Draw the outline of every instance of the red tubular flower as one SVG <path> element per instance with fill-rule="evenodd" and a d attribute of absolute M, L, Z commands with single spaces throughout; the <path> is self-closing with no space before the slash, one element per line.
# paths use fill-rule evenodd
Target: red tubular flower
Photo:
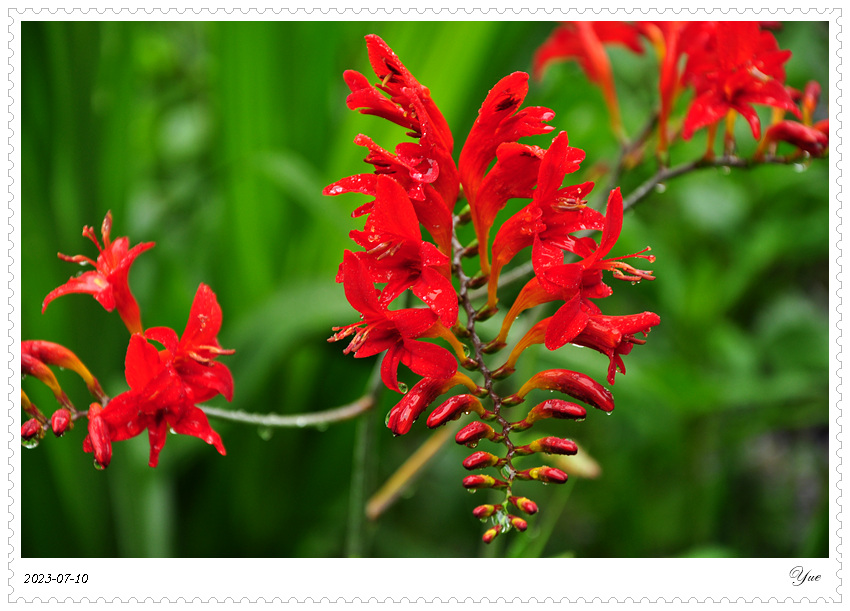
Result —
<path fill-rule="evenodd" d="M 502 267 L 511 261 L 515 255 L 528 246 L 534 245 L 535 256 L 553 258 L 563 263 L 563 251 L 574 252 L 581 248 L 581 239 L 574 237 L 573 233 L 584 230 L 603 230 L 604 218 L 599 212 L 587 207 L 585 199 L 594 187 L 592 182 L 562 187 L 566 174 L 576 172 L 585 157 L 584 151 L 569 146 L 567 132 L 560 132 L 553 140 L 551 146 L 543 155 L 536 178 L 537 186 L 533 194 L 533 201 L 506 221 L 498 231 L 493 243 L 493 264 L 488 285 L 488 307 L 495 307 L 499 276 Z"/>
<path fill-rule="evenodd" d="M 650 312 L 625 316 L 610 316 L 596 315 L 590 316 L 587 323 L 581 332 L 570 340 L 572 344 L 593 348 L 609 357 L 610 361 L 607 379 L 610 384 L 614 384 L 614 378 L 617 370 L 625 375 L 625 366 L 621 356 L 629 353 L 635 344 L 644 344 L 645 340 L 634 337 L 638 333 L 648 334 L 649 330 L 660 323 L 660 318 L 657 314 Z"/>
<path fill-rule="evenodd" d="M 193 385 L 185 382 L 171 361 L 163 356 L 141 334 L 134 334 L 130 340 L 125 365 L 125 374 L 130 390 L 115 397 L 101 410 L 97 404 L 93 404 L 89 411 L 89 434 L 84 441 L 83 449 L 87 452 L 94 452 L 96 462 L 103 467 L 107 466 L 111 457 L 111 442 L 132 438 L 147 429 L 149 434 L 150 452 L 149 466 L 154 467 L 158 465 L 158 455 L 165 444 L 168 431 L 197 437 L 214 446 L 224 456 L 226 452 L 219 436 L 211 427 L 204 412 L 194 405 L 197 401 L 193 391 Z"/>
<path fill-rule="evenodd" d="M 481 194 L 487 196 L 479 202 L 479 192 L 482 188 L 486 170 L 503 144 L 517 142 L 519 138 L 546 133 L 554 128 L 543 123 L 554 118 L 554 112 L 547 108 L 533 107 L 518 110 L 528 93 L 528 74 L 516 72 L 500 80 L 487 95 L 460 154 L 458 168 L 465 195 L 469 202 L 479 243 L 483 243 L 486 252 L 487 235 L 495 215 L 509 197 L 524 197 L 533 184 L 521 174 L 512 176 L 514 183 L 497 188 L 494 182 Z M 506 149 L 503 153 L 504 164 L 514 171 L 521 170 L 526 173 L 536 165 L 536 152 L 530 150 Z M 485 255 L 482 259 L 482 272 L 488 273 L 487 259 Z M 505 168 L 500 168 L 494 178 L 504 178 Z"/>
<path fill-rule="evenodd" d="M 505 482 L 488 475 L 469 475 L 463 479 L 463 486 L 468 489 L 485 489 L 489 488 L 498 489 L 504 489 L 509 485 Z"/>
<path fill-rule="evenodd" d="M 196 402 L 203 402 L 221 393 L 230 402 L 233 394 L 233 379 L 229 368 L 215 360 L 218 356 L 233 354 L 234 350 L 223 349 L 217 339 L 222 322 L 222 313 L 215 294 L 208 285 L 202 283 L 196 291 L 186 327 L 179 341 L 175 331 L 167 327 L 156 327 L 148 329 L 144 334 L 146 338 L 162 344 L 165 348 L 161 356 L 164 362 L 170 363 L 181 378 L 191 389 Z"/>
<path fill-rule="evenodd" d="M 75 263 L 92 265 L 96 269 L 72 278 L 67 282 L 49 293 L 43 301 L 43 313 L 51 301 L 60 296 L 71 293 L 90 293 L 109 312 L 117 309 L 121 318 L 131 333 L 142 332 L 142 327 L 138 305 L 129 288 L 128 277 L 130 267 L 138 255 L 154 246 L 152 242 L 139 244 L 130 249 L 128 237 L 121 237 L 113 242 L 110 238 L 112 221 L 111 212 L 108 212 L 103 222 L 101 230 L 103 241 L 103 247 L 99 242 L 92 227 L 86 226 L 83 231 L 83 235 L 91 240 L 97 247 L 100 253 L 96 261 L 82 255 L 70 256 L 59 254 L 60 259 Z"/>
<path fill-rule="evenodd" d="M 566 455 L 575 455 L 578 451 L 576 444 L 571 440 L 550 436 L 536 440 L 527 446 L 528 450 L 533 453 L 540 452 L 549 454 Z"/>
<path fill-rule="evenodd" d="M 23 376 L 31 375 L 49 387 L 56 399 L 61 405 L 69 409 L 74 409 L 70 400 L 62 389 L 58 381 L 50 368 L 43 362 L 27 350 L 26 342 L 22 342 L 21 369 Z"/>
<path fill-rule="evenodd" d="M 502 435 L 497 434 L 492 427 L 482 422 L 474 421 L 462 428 L 456 435 L 455 440 L 458 444 L 473 448 L 483 439 L 497 441 L 501 439 Z"/>
<path fill-rule="evenodd" d="M 357 258 L 365 263 L 374 282 L 386 283 L 379 302 L 384 307 L 388 306 L 396 297 L 409 288 L 438 315 L 444 326 L 451 327 L 456 322 L 458 314 L 458 303 L 455 290 L 448 277 L 450 266 L 449 258 L 430 243 L 422 241 L 418 221 L 409 197 L 398 183 L 389 177 L 379 176 L 376 190 L 377 198 L 364 230 L 351 232 L 352 239 L 368 250 Z M 337 281 L 344 281 L 344 273 L 337 277 Z"/>
<path fill-rule="evenodd" d="M 33 362 L 31 358 L 46 365 L 54 365 L 64 369 L 68 369 L 75 372 L 84 380 L 90 393 L 102 402 L 106 397 L 98 382 L 75 354 L 63 346 L 50 342 L 39 340 L 27 340 L 21 342 L 22 355 L 26 355 L 28 364 Z"/>
<path fill-rule="evenodd" d="M 761 131 L 759 116 L 751 105 L 761 104 L 789 111 L 800 117 L 800 113 L 784 85 L 785 74 L 783 65 L 790 57 L 790 51 L 780 51 L 772 33 L 760 30 L 758 22 L 712 22 L 713 31 L 704 48 L 692 51 L 685 69 L 684 80 L 695 86 L 696 94 L 686 117 L 683 128 L 683 138 L 687 140 L 700 128 L 717 123 L 731 111 L 740 113 L 749 123 L 754 138 L 759 139 Z"/>
<path fill-rule="evenodd" d="M 522 402 L 527 394 L 533 389 L 556 390 L 585 402 L 605 412 L 611 412 L 614 408 L 613 397 L 611 393 L 590 377 L 578 372 L 560 369 L 540 371 L 523 385 L 517 393 L 503 400 L 503 404 L 510 405 L 515 405 Z"/>
<path fill-rule="evenodd" d="M 564 484 L 567 480 L 569 475 L 558 469 L 546 466 L 541 466 L 517 472 L 516 477 L 520 479 L 529 480 L 536 480 L 545 483 Z"/>
<path fill-rule="evenodd" d="M 565 22 L 559 26 L 537 51 L 534 58 L 534 72 L 538 79 L 547 65 L 555 60 L 576 59 L 579 63 L 590 81 L 599 85 L 602 90 L 615 132 L 619 135 L 622 129 L 620 115 L 610 62 L 603 43 L 619 43 L 637 53 L 642 53 L 643 49 L 639 39 L 639 31 L 635 26 L 621 22 Z"/>
<path fill-rule="evenodd" d="M 418 159 L 417 164 L 436 165 L 440 176 L 434 182 L 435 187 L 444 201 L 451 205 L 456 201 L 458 192 L 457 170 L 451 155 L 453 144 L 452 135 L 444 118 L 434 103 L 427 88 L 421 85 L 406 68 L 397 56 L 382 39 L 374 35 L 367 35 L 366 39 L 370 62 L 380 83 L 373 87 L 364 76 L 355 71 L 347 70 L 343 76 L 352 92 L 346 100 L 350 109 L 382 117 L 411 130 L 411 136 L 419 139 L 420 149 L 413 155 Z M 388 100 L 381 91 L 389 95 Z"/>
<path fill-rule="evenodd" d="M 369 138 L 361 134 L 354 141 L 357 145 L 367 146 L 370 152 L 365 161 L 375 166 L 375 174 L 360 174 L 341 179 L 323 189 L 323 195 L 338 195 L 343 193 L 354 192 L 375 196 L 377 191 L 377 179 L 379 175 L 386 175 L 391 177 L 404 187 L 413 205 L 417 218 L 433 238 L 441 252 L 448 254 L 451 250 L 451 236 L 452 218 L 451 211 L 445 200 L 429 182 L 435 180 L 436 170 L 422 174 L 421 169 L 413 168 L 399 157 L 380 147 Z M 373 200 L 357 208 L 351 216 L 358 217 L 371 212 L 375 202 Z M 412 143 L 401 143 L 396 150 L 403 150 L 404 145 L 417 146 Z"/>
<path fill-rule="evenodd" d="M 337 341 L 355 334 L 344 353 L 354 352 L 356 358 L 365 358 L 387 350 L 381 369 L 382 380 L 388 388 L 400 392 L 397 376 L 398 364 L 403 363 L 416 373 L 429 378 L 444 380 L 452 377 L 457 369 L 457 363 L 451 353 L 439 346 L 414 340 L 428 334 L 437 322 L 437 316 L 432 310 L 419 308 L 390 311 L 381 305 L 367 269 L 354 253 L 346 251 L 344 256 L 343 271 L 345 294 L 350 304 L 360 313 L 363 321 L 342 327 L 335 327 L 336 334 L 327 341 Z"/>

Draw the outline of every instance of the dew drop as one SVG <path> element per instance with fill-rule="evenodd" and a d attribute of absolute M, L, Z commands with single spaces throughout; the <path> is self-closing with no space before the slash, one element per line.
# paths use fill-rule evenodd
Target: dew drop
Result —
<path fill-rule="evenodd" d="M 257 430 L 259 437 L 264 441 L 269 441 L 272 437 L 274 432 L 272 428 L 267 426 L 260 426 Z"/>
<path fill-rule="evenodd" d="M 476 448 L 478 446 L 478 442 L 474 442 L 467 444 L 467 448 L 468 447 L 472 449 Z"/>
<path fill-rule="evenodd" d="M 95 459 L 93 462 L 93 464 L 96 470 L 102 471 L 106 468 Z"/>
<path fill-rule="evenodd" d="M 468 491 L 470 494 L 474 494 L 478 491 L 475 489 L 468 489 Z"/>
<path fill-rule="evenodd" d="M 299 428 L 303 428 L 307 426 L 307 422 L 306 418 L 300 417 L 295 419 L 295 426 Z"/>
<path fill-rule="evenodd" d="M 399 382 L 398 387 L 399 385 L 399 390 L 404 394 L 408 392 L 408 387 L 405 383 Z"/>
<path fill-rule="evenodd" d="M 798 173 L 802 173 L 806 171 L 808 169 L 806 165 L 804 164 L 796 163 L 794 164 L 793 165 L 794 171 Z"/>
<path fill-rule="evenodd" d="M 658 183 L 655 187 L 655 191 L 658 193 L 663 193 L 667 190 L 667 186 L 663 183 Z"/>
<path fill-rule="evenodd" d="M 29 439 L 22 439 L 22 447 L 29 449 L 36 448 L 39 444 L 41 440 L 37 437 L 33 437 Z"/>
<path fill-rule="evenodd" d="M 729 175 L 731 172 L 731 167 L 727 166 L 721 166 L 720 170 L 722 174 L 727 175 Z"/>

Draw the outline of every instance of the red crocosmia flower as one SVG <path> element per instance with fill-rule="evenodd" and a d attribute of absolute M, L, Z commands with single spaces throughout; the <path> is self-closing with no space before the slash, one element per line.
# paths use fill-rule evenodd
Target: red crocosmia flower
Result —
<path fill-rule="evenodd" d="M 224 456 L 225 450 L 219 435 L 213 431 L 203 411 L 195 405 L 197 400 L 190 385 L 186 384 L 173 365 L 162 358 L 157 349 L 140 334 L 131 336 L 125 363 L 125 374 L 130 390 L 115 397 L 102 409 L 89 409 L 89 434 L 84 441 L 83 449 L 87 452 L 94 452 L 96 461 L 103 467 L 107 466 L 111 455 L 111 443 L 133 437 L 148 429 L 150 452 L 149 466 L 154 467 L 158 464 L 158 455 L 165 444 L 168 431 L 197 437 L 212 445 Z"/>
<path fill-rule="evenodd" d="M 421 147 L 415 155 L 422 164 L 427 157 L 439 167 L 439 178 L 434 185 L 446 203 L 456 201 L 458 190 L 457 170 L 451 155 L 453 144 L 452 135 L 444 118 L 434 103 L 427 88 L 421 85 L 406 68 L 395 54 L 380 37 L 369 34 L 366 38 L 370 62 L 380 82 L 375 86 L 370 85 L 367 78 L 355 71 L 348 70 L 344 74 L 345 80 L 352 92 L 347 99 L 347 104 L 350 109 L 382 117 L 410 130 L 410 135 L 418 139 Z M 391 96 L 386 98 L 381 92 Z"/>
<path fill-rule="evenodd" d="M 375 166 L 375 174 L 361 174 L 344 178 L 329 185 L 323 191 L 323 195 L 338 195 L 343 193 L 354 192 L 375 196 L 376 192 L 378 175 L 389 175 L 406 189 L 411 200 L 418 220 L 430 234 L 442 252 L 449 253 L 451 249 L 452 214 L 442 197 L 433 186 L 427 183 L 438 173 L 438 166 L 432 165 L 426 174 L 420 174 L 418 169 L 404 163 L 399 157 L 380 147 L 366 136 L 360 135 L 355 139 L 355 143 L 369 148 L 370 152 L 365 160 Z M 375 204 L 374 199 L 359 207 L 351 214 L 354 218 L 371 212 Z M 397 150 L 405 145 L 418 146 L 413 143 L 403 143 L 398 146 Z"/>
<path fill-rule="evenodd" d="M 488 202 L 479 210 L 478 194 L 484 180 L 486 171 L 502 144 L 516 142 L 523 137 L 546 133 L 555 129 L 543 123 L 554 118 L 554 113 L 551 109 L 539 107 L 520 108 L 528 92 L 528 74 L 521 72 L 516 72 L 500 80 L 487 95 L 460 154 L 458 167 L 462 184 L 471 209 L 478 239 L 486 244 L 489 227 L 495 214 L 504 202 Z M 517 186 L 520 193 L 531 188 L 518 176 L 520 182 Z M 514 169 L 528 171 L 529 168 L 518 167 Z M 487 273 L 485 257 L 483 272 Z M 521 157 L 513 161 L 525 161 Z M 536 165 L 532 156 L 531 163 Z"/>
<path fill-rule="evenodd" d="M 580 333 L 569 341 L 574 344 L 589 347 L 602 353 L 609 357 L 610 363 L 607 379 L 610 384 L 614 384 L 614 378 L 617 370 L 625 375 L 625 366 L 621 356 L 628 354 L 635 344 L 643 344 L 646 340 L 635 337 L 637 333 L 648 334 L 649 330 L 660 323 L 660 317 L 656 314 L 649 311 L 639 314 L 624 316 L 610 316 L 596 315 L 590 316 L 588 322 Z"/>
<path fill-rule="evenodd" d="M 563 251 L 582 253 L 581 241 L 572 234 L 582 230 L 599 230 L 603 228 L 604 218 L 602 214 L 586 206 L 586 197 L 594 187 L 592 182 L 562 187 L 566 174 L 577 171 L 585 156 L 584 151 L 569 146 L 567 132 L 560 132 L 540 162 L 536 189 L 531 203 L 507 220 L 498 231 L 493 243 L 493 264 L 489 280 L 488 294 L 490 307 L 495 306 L 500 271 L 518 252 L 534 244 L 535 257 L 550 257 L 555 263 L 563 263 Z"/>
<path fill-rule="evenodd" d="M 610 62 L 604 47 L 604 43 L 620 43 L 638 54 L 644 52 L 639 37 L 639 30 L 635 25 L 613 21 L 611 22 L 565 22 L 558 27 L 536 52 L 533 63 L 535 76 L 539 78 L 547 65 L 556 60 L 574 59 L 578 61 L 590 81 L 600 86 L 611 116 L 612 125 L 618 134 L 621 130 L 621 122 Z"/>
<path fill-rule="evenodd" d="M 761 131 L 760 120 L 752 105 L 760 104 L 790 111 L 800 118 L 800 113 L 784 84 L 785 74 L 783 65 L 791 55 L 790 51 L 780 51 L 772 33 L 760 30 L 758 22 L 716 22 L 711 24 L 713 33 L 705 47 L 691 53 L 682 78 L 695 86 L 696 94 L 686 117 L 683 128 L 683 139 L 690 139 L 696 130 L 718 122 L 731 111 L 739 112 L 749 123 L 754 138 L 759 139 Z"/>
<path fill-rule="evenodd" d="M 386 283 L 379 302 L 382 307 L 386 307 L 408 287 L 435 312 L 445 326 L 450 327 L 456 322 L 458 315 L 458 303 L 456 293 L 449 278 L 450 260 L 433 245 L 422 240 L 416 215 L 410 199 L 400 185 L 391 178 L 379 175 L 376 189 L 377 199 L 364 231 L 351 231 L 352 239 L 368 250 L 357 256 L 367 267 L 374 282 Z M 340 273 L 337 280 L 344 281 L 344 273 Z"/>
<path fill-rule="evenodd" d="M 196 402 L 206 401 L 220 393 L 229 401 L 233 398 L 233 378 L 227 366 L 214 360 L 219 356 L 233 354 L 234 350 L 223 349 L 217 339 L 222 322 L 222 312 L 215 295 L 209 286 L 200 284 L 193 301 L 186 327 L 179 341 L 175 331 L 167 327 L 154 327 L 145 331 L 145 337 L 163 345 L 165 349 L 161 355 L 161 359 L 172 366 L 186 385 L 190 387 Z"/>
<path fill-rule="evenodd" d="M 362 321 L 346 326 L 333 328 L 337 332 L 328 341 L 337 341 L 354 334 L 353 338 L 344 353 L 354 352 L 355 358 L 365 358 L 387 350 L 381 368 L 382 379 L 388 388 L 400 392 L 397 376 L 398 364 L 403 363 L 419 375 L 446 380 L 457 371 L 457 362 L 450 352 L 440 346 L 414 340 L 423 337 L 432 337 L 438 334 L 438 315 L 429 309 L 416 308 L 390 311 L 380 303 L 378 291 L 374 288 L 368 269 L 353 252 L 345 251 L 342 269 L 345 293 L 349 302 L 361 315 Z"/>
<path fill-rule="evenodd" d="M 610 391 L 588 376 L 582 373 L 568 370 L 557 369 L 539 372 L 523 385 L 517 393 L 504 399 L 503 403 L 507 405 L 515 405 L 521 403 L 529 392 L 534 389 L 547 390 L 556 390 L 573 397 L 605 412 L 613 411 L 614 407 L 613 396 Z"/>
<path fill-rule="evenodd" d="M 153 242 L 138 244 L 130 250 L 128 237 L 121 237 L 114 241 L 110 239 L 112 220 L 111 212 L 108 212 L 103 222 L 101 230 L 103 241 L 103 247 L 99 242 L 92 227 L 86 226 L 83 231 L 83 235 L 91 240 L 97 247 L 100 253 L 95 262 L 84 255 L 70 256 L 59 254 L 60 259 L 75 263 L 92 265 L 96 269 L 71 278 L 66 283 L 50 292 L 43 301 L 43 313 L 51 301 L 60 296 L 71 293 L 89 293 L 109 312 L 117 309 L 120 316 L 131 333 L 142 332 L 142 327 L 138 305 L 129 288 L 128 275 L 130 267 L 138 255 L 154 246 Z"/>

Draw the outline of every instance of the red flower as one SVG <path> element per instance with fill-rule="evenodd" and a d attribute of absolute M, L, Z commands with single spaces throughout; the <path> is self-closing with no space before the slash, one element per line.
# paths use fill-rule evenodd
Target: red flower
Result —
<path fill-rule="evenodd" d="M 760 30 L 758 22 L 713 22 L 706 27 L 713 27 L 713 32 L 704 48 L 691 52 L 683 78 L 695 86 L 696 94 L 687 115 L 683 128 L 683 139 L 690 139 L 696 130 L 718 122 L 731 111 L 739 112 L 748 122 L 755 138 L 760 139 L 760 119 L 751 104 L 762 104 L 789 111 L 799 117 L 800 113 L 784 85 L 785 74 L 783 64 L 790 58 L 790 51 L 780 51 L 772 33 Z"/>
<path fill-rule="evenodd" d="M 417 217 L 410 199 L 402 188 L 393 178 L 378 176 L 375 203 L 364 231 L 351 231 L 352 239 L 368 250 L 357 257 L 366 265 L 374 282 L 387 283 L 380 297 L 380 305 L 386 307 L 398 296 L 409 288 L 435 312 L 445 326 L 450 327 L 456 322 L 458 314 L 458 303 L 456 293 L 449 278 L 450 260 L 433 245 L 422 240 Z M 343 281 L 345 276 L 341 271 L 336 280 Z"/>
<path fill-rule="evenodd" d="M 498 188 L 491 182 L 488 188 L 480 195 L 487 195 L 479 202 L 479 191 L 484 186 L 485 172 L 502 145 L 516 142 L 523 137 L 546 133 L 555 129 L 543 123 L 554 118 L 554 112 L 548 108 L 532 107 L 519 110 L 528 92 L 528 74 L 516 72 L 499 81 L 487 95 L 461 152 L 458 165 L 461 182 L 470 205 L 479 242 L 486 246 L 490 226 L 497 212 L 510 197 L 527 197 L 533 184 L 532 178 L 536 170 L 538 152 L 532 149 L 510 148 L 502 151 L 499 163 L 510 164 L 509 174 L 502 168 L 490 170 L 495 178 L 508 179 L 512 182 Z M 484 274 L 488 270 L 485 256 L 482 261 Z"/>
<path fill-rule="evenodd" d="M 217 339 L 222 322 L 222 312 L 215 295 L 208 285 L 200 284 L 193 301 L 187 324 L 182 336 L 178 341 L 176 331 L 167 327 L 155 327 L 144 331 L 145 338 L 162 344 L 165 348 L 161 356 L 162 361 L 172 366 L 185 384 L 190 387 L 196 402 L 204 402 L 220 393 L 230 402 L 233 394 L 233 381 L 231 373 L 227 366 L 214 360 L 219 356 L 233 354 L 234 350 L 222 349 Z"/>
<path fill-rule="evenodd" d="M 329 185 L 323 191 L 323 195 L 338 195 L 343 193 L 354 192 L 375 196 L 377 187 L 377 175 L 388 175 L 405 188 L 410 198 L 418 220 L 430 234 L 442 252 L 449 253 L 451 249 L 451 236 L 452 218 L 451 211 L 442 197 L 431 184 L 435 181 L 439 171 L 437 164 L 430 164 L 424 169 L 416 159 L 403 155 L 413 147 L 417 147 L 416 143 L 400 143 L 397 148 L 398 155 L 394 155 L 376 144 L 369 138 L 361 134 L 354 140 L 355 144 L 368 147 L 370 151 L 365 161 L 375 166 L 375 174 L 360 174 L 344 178 Z M 358 217 L 371 212 L 374 206 L 374 200 L 357 208 L 351 216 Z"/>
<path fill-rule="evenodd" d="M 103 247 L 99 242 L 92 227 L 86 226 L 82 234 L 92 240 L 100 252 L 96 262 L 83 255 L 71 256 L 59 254 L 59 258 L 71 262 L 91 265 L 96 268 L 79 276 L 70 278 L 68 282 L 50 292 L 43 301 L 43 313 L 51 301 L 60 296 L 70 293 L 90 293 L 109 313 L 117 308 L 119 315 L 131 333 L 137 333 L 142 331 L 139 308 L 129 288 L 128 277 L 130 267 L 138 255 L 154 246 L 153 242 L 138 244 L 130 250 L 128 237 L 121 237 L 113 242 L 110 238 L 112 221 L 111 212 L 108 212 L 103 222 L 101 230 L 103 241 Z"/>
<path fill-rule="evenodd" d="M 398 364 L 403 363 L 418 375 L 445 380 L 456 372 L 457 363 L 451 353 L 439 346 L 414 340 L 418 338 L 433 336 L 438 320 L 437 314 L 429 309 L 417 308 L 389 311 L 381 303 L 365 264 L 353 252 L 345 251 L 342 269 L 345 293 L 349 302 L 361 315 L 362 321 L 342 327 L 335 327 L 336 333 L 327 341 L 337 341 L 354 334 L 344 353 L 354 352 L 355 358 L 365 358 L 386 351 L 381 368 L 382 379 L 388 388 L 400 392 L 397 376 Z"/>
<path fill-rule="evenodd" d="M 158 464 L 158 455 L 165 444 L 168 431 L 197 437 L 212 445 L 224 456 L 225 450 L 218 434 L 211 428 L 203 411 L 194 405 L 197 401 L 190 384 L 186 384 L 171 361 L 164 357 L 140 334 L 132 334 L 125 362 L 125 376 L 130 389 L 114 398 L 102 409 L 95 403 L 89 411 L 89 435 L 85 438 L 83 448 L 87 452 L 94 452 L 97 464 L 102 467 L 108 466 L 111 456 L 111 442 L 132 438 L 147 429 L 149 434 L 150 452 L 149 466 L 154 467 Z"/>
<path fill-rule="evenodd" d="M 410 135 L 418 139 L 420 148 L 416 154 L 419 159 L 417 164 L 436 165 L 440 176 L 433 184 L 445 202 L 456 202 L 458 190 L 457 170 L 451 155 L 453 144 L 452 135 L 444 118 L 431 98 L 428 89 L 420 84 L 406 68 L 398 57 L 380 37 L 369 34 L 366 38 L 370 62 L 380 83 L 375 86 L 370 85 L 367 78 L 355 71 L 349 70 L 344 73 L 345 80 L 352 92 L 347 99 L 347 104 L 350 109 L 382 117 L 411 130 Z M 391 96 L 386 98 L 381 92 Z"/>
<path fill-rule="evenodd" d="M 764 140 L 764 146 L 774 145 L 779 142 L 786 142 L 816 157 L 822 155 L 828 145 L 828 129 L 824 130 L 813 126 L 811 127 L 795 121 L 783 120 L 771 126 L 766 132 Z"/>
<path fill-rule="evenodd" d="M 610 62 L 603 43 L 619 43 L 637 53 L 643 53 L 638 30 L 635 26 L 621 22 L 575 22 L 562 23 L 536 52 L 534 59 L 534 71 L 539 79 L 544 68 L 552 61 L 573 58 L 577 60 L 590 81 L 600 86 L 610 113 L 613 126 L 618 135 L 622 128 Z"/>

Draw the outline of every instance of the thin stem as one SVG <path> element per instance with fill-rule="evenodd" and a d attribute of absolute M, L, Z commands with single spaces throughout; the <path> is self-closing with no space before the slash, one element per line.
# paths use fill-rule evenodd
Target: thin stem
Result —
<path fill-rule="evenodd" d="M 496 419 L 502 427 L 504 437 L 503 441 L 507 447 L 506 464 L 508 468 L 506 498 L 510 496 L 515 472 L 512 463 L 515 448 L 509 437 L 510 423 L 501 415 L 502 399 L 494 390 L 494 379 L 484 360 L 483 343 L 477 334 L 475 326 L 476 314 L 470 295 L 469 287 L 471 280 L 464 271 L 462 265 L 462 257 L 464 249 L 457 236 L 457 227 L 460 221 L 458 217 L 454 217 L 452 234 L 453 256 L 452 266 L 454 272 L 460 283 L 459 294 L 460 302 L 467 315 L 467 330 L 474 352 L 474 358 L 477 362 L 477 369 L 482 375 L 484 379 L 484 387 L 488 392 L 492 402 Z"/>
<path fill-rule="evenodd" d="M 323 411 L 288 415 L 270 414 L 257 414 L 240 411 L 234 411 L 208 406 L 199 406 L 208 416 L 241 423 L 252 424 L 265 427 L 289 428 L 323 427 L 330 424 L 347 420 L 354 418 L 372 409 L 376 403 L 376 398 L 371 395 L 366 395 L 349 404 Z"/>
<path fill-rule="evenodd" d="M 718 158 L 704 158 L 682 164 L 669 168 L 659 168 L 655 175 L 648 179 L 627 197 L 624 201 L 623 208 L 627 210 L 635 206 L 660 184 L 690 172 L 707 168 L 718 168 L 723 167 L 730 168 L 751 169 L 765 164 L 786 165 L 800 162 L 800 157 L 767 157 L 758 160 L 742 158 L 732 155 L 725 155 Z"/>

